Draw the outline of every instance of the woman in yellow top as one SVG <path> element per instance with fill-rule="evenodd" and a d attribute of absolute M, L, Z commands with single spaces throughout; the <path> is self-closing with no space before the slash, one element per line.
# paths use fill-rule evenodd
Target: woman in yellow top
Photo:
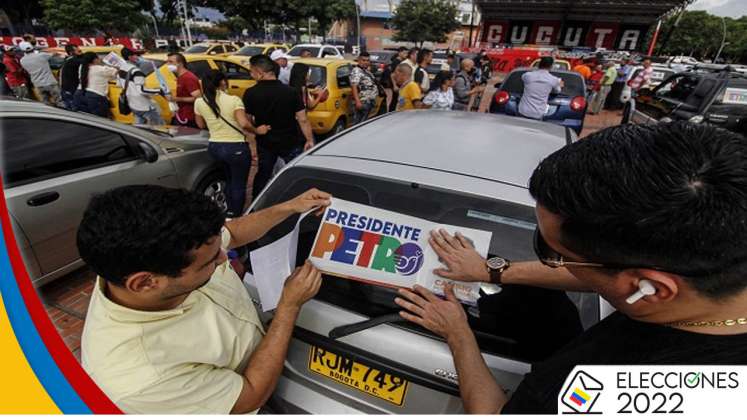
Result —
<path fill-rule="evenodd" d="M 237 217 L 243 213 L 246 196 L 246 191 L 249 172 L 251 167 L 252 157 L 246 135 L 249 133 L 265 135 L 270 129 L 266 124 L 255 128 L 249 120 L 246 113 L 241 99 L 227 93 L 227 79 L 224 73 L 215 70 L 202 78 L 202 88 L 203 96 L 195 101 L 194 106 L 197 125 L 201 128 L 207 128 L 210 133 L 210 139 L 208 150 L 212 157 L 223 164 L 226 177 L 227 213 L 228 217 Z"/>

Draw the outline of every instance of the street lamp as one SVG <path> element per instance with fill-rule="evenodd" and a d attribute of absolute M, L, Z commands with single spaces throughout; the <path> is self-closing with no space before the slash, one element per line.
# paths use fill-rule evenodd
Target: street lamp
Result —
<path fill-rule="evenodd" d="M 723 30 L 723 35 L 721 44 L 716 56 L 713 60 L 715 64 L 718 60 L 723 49 L 726 44 L 726 24 L 724 16 L 720 19 L 722 20 Z"/>

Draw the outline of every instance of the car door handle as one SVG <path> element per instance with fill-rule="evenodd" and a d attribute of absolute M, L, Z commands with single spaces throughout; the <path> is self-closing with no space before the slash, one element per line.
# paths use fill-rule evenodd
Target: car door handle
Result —
<path fill-rule="evenodd" d="M 27 204 L 32 207 L 44 205 L 50 203 L 59 199 L 60 195 L 58 192 L 51 192 L 44 193 L 34 196 L 27 200 Z"/>

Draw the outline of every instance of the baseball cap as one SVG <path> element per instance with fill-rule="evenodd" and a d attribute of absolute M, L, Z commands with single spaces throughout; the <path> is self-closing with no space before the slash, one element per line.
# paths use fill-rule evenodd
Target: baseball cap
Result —
<path fill-rule="evenodd" d="M 283 58 L 287 59 L 290 58 L 290 57 L 281 50 L 278 49 L 278 50 L 273 51 L 270 56 L 270 57 L 273 61 L 276 60 Z"/>
<path fill-rule="evenodd" d="M 121 55 L 126 61 L 130 57 L 134 55 L 142 55 L 143 52 L 138 50 L 133 50 L 126 47 L 123 47 L 121 51 Z"/>
<path fill-rule="evenodd" d="M 33 47 L 30 42 L 23 41 L 17 46 L 23 51 L 28 52 L 33 51 L 34 48 Z"/>

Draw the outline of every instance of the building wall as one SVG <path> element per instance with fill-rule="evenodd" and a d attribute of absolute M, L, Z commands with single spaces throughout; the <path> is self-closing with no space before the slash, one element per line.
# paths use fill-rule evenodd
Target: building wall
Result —
<path fill-rule="evenodd" d="M 381 19 L 361 18 L 361 35 L 365 38 L 367 50 L 378 50 L 394 47 L 405 44 L 400 42 L 396 42 L 392 39 L 395 31 L 389 28 L 388 21 Z M 468 37 L 469 39 L 469 26 L 463 26 L 459 29 L 449 34 L 446 42 L 433 45 L 426 44 L 426 46 L 441 49 L 449 48 L 458 50 L 466 48 Z M 356 28 L 356 23 L 354 19 L 349 21 L 336 23 L 327 35 L 331 37 L 344 38 L 349 34 L 355 36 Z M 473 39 L 477 39 L 479 28 L 476 24 L 473 28 Z"/>

